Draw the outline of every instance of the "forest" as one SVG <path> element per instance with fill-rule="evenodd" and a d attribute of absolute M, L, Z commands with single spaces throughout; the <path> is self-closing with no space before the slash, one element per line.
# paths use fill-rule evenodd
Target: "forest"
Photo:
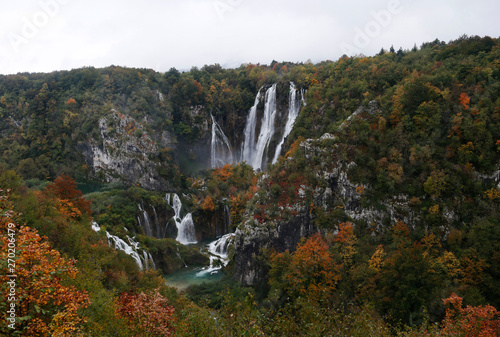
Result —
<path fill-rule="evenodd" d="M 0 76 L 0 313 L 0 335 L 19 336 L 500 336 L 500 200 L 500 39 L 465 35 L 451 42 L 436 40 L 408 50 L 388 48 L 373 56 L 342 57 L 336 61 L 296 63 L 246 64 L 231 70 L 216 64 L 181 72 L 174 68 L 164 73 L 116 66 Z M 263 164 L 257 168 L 242 160 L 250 109 L 257 113 L 256 135 L 263 130 L 271 90 L 276 90 L 274 132 L 262 155 Z M 209 265 L 221 276 L 216 282 L 195 284 L 179 290 L 166 282 L 167 277 L 188 267 L 205 268 Z M 218 260 L 201 243 L 226 237 L 227 261 Z M 180 225 L 192 219 L 195 245 L 179 242 Z M 213 162 L 215 137 L 222 139 L 225 162 Z M 293 105 L 299 111 L 289 135 L 285 130 L 286 117 Z M 290 82 L 302 96 L 292 105 Z"/>

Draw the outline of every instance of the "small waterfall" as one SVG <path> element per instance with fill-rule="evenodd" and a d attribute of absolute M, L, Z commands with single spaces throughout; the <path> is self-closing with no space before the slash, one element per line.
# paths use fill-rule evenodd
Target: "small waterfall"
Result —
<path fill-rule="evenodd" d="M 147 253 L 146 250 L 143 250 L 144 260 L 145 261 L 148 268 L 150 268 L 157 269 L 154 261 L 149 251 Z"/>
<path fill-rule="evenodd" d="M 99 232 L 100 231 L 100 227 L 97 222 L 93 221 L 92 223 L 92 227 L 91 227 L 95 232 Z"/>
<path fill-rule="evenodd" d="M 230 209 L 228 205 L 226 204 L 224 207 L 224 233 L 228 233 L 229 231 L 229 227 L 231 223 L 230 214 Z"/>
<path fill-rule="evenodd" d="M 177 255 L 179 258 L 183 263 L 185 267 L 188 267 L 186 263 L 185 263 L 180 254 L 179 248 L 177 245 Z"/>
<path fill-rule="evenodd" d="M 223 236 L 215 241 L 210 243 L 207 247 L 210 254 L 210 266 L 204 268 L 195 275 L 199 277 L 206 275 L 208 273 L 212 274 L 220 270 L 223 266 L 227 266 L 229 261 L 228 257 L 229 247 L 233 241 L 235 236 L 232 232 Z"/>
<path fill-rule="evenodd" d="M 140 204 L 138 204 L 139 210 L 142 212 L 143 218 L 144 221 L 142 223 L 138 218 L 139 222 L 139 225 L 144 228 L 145 232 L 146 235 L 152 237 L 153 237 L 153 234 L 151 226 L 147 212 L 143 209 Z"/>
<path fill-rule="evenodd" d="M 182 220 L 178 226 L 178 234 L 176 238 L 177 241 L 181 243 L 186 245 L 189 244 L 197 243 L 195 230 L 194 225 L 192 218 L 192 214 L 188 213 Z"/>
<path fill-rule="evenodd" d="M 294 124 L 300 110 L 300 105 L 298 101 L 297 94 L 297 90 L 294 83 L 290 82 L 289 104 L 288 115 L 286 124 L 284 132 L 281 140 L 276 149 L 274 157 L 272 163 L 274 164 L 278 159 L 281 153 L 283 145 L 287 136 L 291 133 Z M 301 91 L 302 100 L 300 101 L 304 101 L 303 91 Z"/>
<path fill-rule="evenodd" d="M 255 141 L 256 143 L 255 137 L 257 122 L 257 108 L 261 98 L 261 88 L 260 88 L 255 99 L 254 104 L 250 110 L 248 115 L 244 132 L 244 138 L 242 154 L 242 161 L 246 161 L 250 166 L 252 163 L 255 150 Z"/>
<path fill-rule="evenodd" d="M 153 205 L 149 205 L 152 207 L 154 214 L 155 227 L 156 233 L 156 238 L 160 239 L 161 237 L 162 239 L 161 230 L 160 228 L 158 216 L 155 207 Z"/>
<path fill-rule="evenodd" d="M 106 235 L 108 239 L 108 244 L 113 246 L 115 249 L 124 251 L 128 255 L 129 255 L 133 258 L 140 269 L 140 270 L 149 269 L 151 264 L 154 269 L 156 269 L 156 266 L 152 257 L 150 253 L 143 249 L 143 256 L 142 260 L 138 252 L 139 248 L 139 243 L 132 238 L 127 235 L 128 243 L 123 240 L 117 236 L 113 235 L 106 231 Z M 98 233 L 101 229 L 97 222 L 93 221 L 92 224 L 92 229 Z"/>
<path fill-rule="evenodd" d="M 225 165 L 234 161 L 233 152 L 232 154 L 231 146 L 227 137 L 224 133 L 219 124 L 215 120 L 212 114 L 211 116 L 212 120 L 212 128 L 211 151 L 211 167 L 214 168 L 221 167 Z"/>
<path fill-rule="evenodd" d="M 174 193 L 172 203 L 171 205 L 174 210 L 174 219 L 178 232 L 176 239 L 179 242 L 185 245 L 192 244 L 197 242 L 196 238 L 196 234 L 192 217 L 191 213 L 186 214 L 182 219 L 180 214 L 182 206 L 182 203 L 178 195 Z M 166 196 L 167 201 L 170 201 L 170 196 L 168 193 Z"/>

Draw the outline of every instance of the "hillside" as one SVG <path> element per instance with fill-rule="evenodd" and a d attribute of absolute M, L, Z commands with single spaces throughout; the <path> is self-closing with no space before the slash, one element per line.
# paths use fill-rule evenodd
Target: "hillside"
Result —
<path fill-rule="evenodd" d="M 2 239 L 7 247 L 11 227 L 16 229 L 20 305 L 16 323 L 23 335 L 55 335 L 69 329 L 88 336 L 145 335 L 215 335 L 318 335 L 421 335 L 438 336 L 500 333 L 500 252 L 500 42 L 496 38 L 463 36 L 447 43 L 435 40 L 412 50 L 383 50 L 376 56 L 343 57 L 337 61 L 300 64 L 273 61 L 270 65 L 247 64 L 231 70 L 213 64 L 181 73 L 174 68 L 165 73 L 113 66 L 101 69 L 89 68 L 43 74 L 20 74 L 0 77 L 0 188 L 2 192 Z M 180 294 L 166 286 L 162 277 L 191 266 L 204 266 L 226 275 L 219 283 L 193 286 Z M 48 279 L 32 266 L 47 265 L 52 258 L 58 261 Z M 68 298 L 57 297 L 53 289 L 68 291 Z M 29 268 L 26 263 L 34 250 L 37 254 Z M 212 247 L 189 244 L 213 241 Z M 2 261 L 7 261 L 9 251 L 2 251 Z M 1 291 L 9 292 L 6 281 Z"/>

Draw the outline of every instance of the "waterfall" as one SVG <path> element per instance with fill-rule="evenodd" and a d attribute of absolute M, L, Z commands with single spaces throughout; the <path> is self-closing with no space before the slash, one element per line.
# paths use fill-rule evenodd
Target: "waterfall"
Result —
<path fill-rule="evenodd" d="M 255 154 L 253 158 L 252 165 L 253 169 L 261 169 L 263 165 L 262 164 L 265 151 L 268 146 L 271 139 L 274 134 L 275 129 L 274 126 L 276 114 L 276 90 L 277 84 L 275 84 L 266 91 L 265 101 L 264 114 L 261 127 L 260 132 L 255 149 Z"/>
<path fill-rule="evenodd" d="M 225 165 L 234 161 L 233 152 L 232 154 L 231 146 L 227 137 L 224 133 L 219 124 L 215 120 L 212 114 L 211 116 L 212 120 L 212 128 L 211 151 L 211 167 L 214 168 L 221 167 Z"/>
<path fill-rule="evenodd" d="M 300 105 L 297 98 L 297 90 L 294 83 L 290 82 L 289 104 L 287 121 L 283 135 L 281 140 L 276 149 L 274 157 L 272 163 L 274 164 L 278 159 L 281 153 L 283 145 L 287 136 L 291 133 L 294 124 L 300 110 Z M 304 101 L 303 91 L 300 92 L 302 97 L 301 101 Z"/>
<path fill-rule="evenodd" d="M 111 234 L 106 231 L 106 235 L 108 240 L 108 244 L 113 246 L 115 249 L 124 251 L 128 255 L 129 255 L 135 260 L 138 267 L 142 270 L 149 268 L 151 264 L 154 269 L 156 269 L 156 266 L 152 257 L 150 253 L 143 249 L 143 256 L 142 260 L 138 252 L 139 248 L 139 242 L 135 241 L 135 238 L 130 238 L 127 234 L 128 243 L 119 237 Z M 93 221 L 91 227 L 94 231 L 98 232 L 100 231 L 100 227 L 97 222 Z"/>
<path fill-rule="evenodd" d="M 177 245 L 177 255 L 179 258 L 183 263 L 185 267 L 188 267 L 186 263 L 185 263 L 180 254 L 179 248 Z"/>
<path fill-rule="evenodd" d="M 257 121 L 257 108 L 261 98 L 261 88 L 260 88 L 255 99 L 254 104 L 249 111 L 249 115 L 248 115 L 244 132 L 244 138 L 242 154 L 242 161 L 246 161 L 250 165 L 252 164 L 255 148 L 255 136 Z"/>
<path fill-rule="evenodd" d="M 196 237 L 196 235 L 194 225 L 192 218 L 192 214 L 188 213 L 182 220 L 178 226 L 177 225 L 178 230 L 178 234 L 176 238 L 177 241 L 183 244 L 190 244 L 195 243 L 197 242 Z"/>
<path fill-rule="evenodd" d="M 151 267 L 154 269 L 158 269 L 156 267 L 156 265 L 152 257 L 150 252 L 145 252 L 147 251 L 143 250 L 144 260 L 145 261 L 148 268 Z"/>
<path fill-rule="evenodd" d="M 178 232 L 176 239 L 179 242 L 185 245 L 195 243 L 197 242 L 196 235 L 191 213 L 186 214 L 182 219 L 181 214 L 182 203 L 178 195 L 174 193 L 173 196 L 172 205 L 171 205 L 174 210 L 174 219 Z M 165 198 L 170 202 L 170 196 L 168 193 Z"/>
<path fill-rule="evenodd" d="M 199 277 L 203 276 L 208 273 L 212 274 L 220 270 L 223 266 L 227 266 L 229 261 L 228 257 L 229 247 L 234 239 L 234 233 L 230 233 L 223 236 L 217 240 L 207 245 L 210 261 L 210 266 L 204 268 L 195 275 Z"/>
<path fill-rule="evenodd" d="M 142 213 L 144 221 L 145 222 L 141 222 L 138 218 L 139 222 L 139 225 L 144 228 L 145 232 L 146 235 L 152 237 L 153 235 L 151 226 L 147 212 L 143 209 L 139 203 L 138 205 L 139 209 Z"/>
<path fill-rule="evenodd" d="M 228 205 L 226 204 L 224 207 L 224 233 L 228 233 L 229 231 L 229 227 L 231 223 L 230 213 L 230 209 Z"/>
<path fill-rule="evenodd" d="M 162 239 L 161 230 L 159 225 L 159 221 L 157 213 L 155 207 L 153 205 L 149 205 L 152 207 L 154 214 L 155 226 L 156 234 L 156 238 L 160 239 L 161 237 Z"/>

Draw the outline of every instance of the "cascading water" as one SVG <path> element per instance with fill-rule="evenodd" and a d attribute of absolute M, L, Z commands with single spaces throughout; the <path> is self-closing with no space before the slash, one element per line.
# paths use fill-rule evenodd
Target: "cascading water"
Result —
<path fill-rule="evenodd" d="M 228 256 L 229 246 L 232 242 L 234 238 L 234 233 L 230 233 L 223 236 L 217 240 L 211 243 L 207 246 L 209 254 L 210 262 L 210 266 L 204 268 L 196 274 L 197 278 L 205 275 L 214 273 L 221 269 L 222 267 L 227 265 L 229 261 Z"/>
<path fill-rule="evenodd" d="M 298 100 L 297 94 L 297 90 L 294 83 L 290 82 L 289 104 L 288 115 L 286 124 L 284 132 L 281 140 L 276 149 L 274 157 L 272 163 L 276 162 L 281 153 L 282 147 L 284 143 L 286 138 L 291 132 L 296 119 L 300 110 L 300 104 Z M 302 96 L 302 102 L 303 100 L 303 92 L 301 92 Z"/>
<path fill-rule="evenodd" d="M 140 204 L 138 204 L 139 210 L 142 212 L 143 218 L 144 221 L 142 223 L 138 218 L 139 224 L 144 228 L 146 236 L 153 236 L 153 234 L 151 226 L 147 212 L 146 212 Z"/>
<path fill-rule="evenodd" d="M 250 110 L 248 115 L 244 132 L 244 138 L 242 154 L 242 161 L 246 161 L 250 166 L 252 163 L 255 150 L 255 141 L 256 143 L 255 137 L 257 122 L 257 108 L 261 98 L 261 88 L 260 88 L 255 99 L 254 104 Z"/>
<path fill-rule="evenodd" d="M 277 84 L 275 84 L 266 91 L 265 101 L 264 114 L 261 127 L 260 132 L 255 150 L 255 155 L 252 162 L 252 166 L 254 169 L 258 169 L 262 168 L 263 157 L 266 149 L 271 139 L 274 134 L 275 129 L 274 125 L 276 114 L 276 90 Z"/>
<path fill-rule="evenodd" d="M 131 256 L 136 262 L 139 268 L 143 270 L 152 266 L 155 270 L 156 268 L 153 258 L 150 253 L 143 250 L 143 256 L 142 260 L 138 252 L 139 248 L 139 243 L 134 240 L 134 239 L 127 236 L 128 243 L 123 240 L 117 236 L 113 235 L 106 231 L 106 235 L 108 239 L 108 244 L 113 246 L 116 249 L 124 251 L 126 254 Z M 96 232 L 100 232 L 100 226 L 94 221 L 92 224 L 92 229 Z"/>
<path fill-rule="evenodd" d="M 265 152 L 274 133 L 274 126 L 276 114 L 276 92 L 277 84 L 273 84 L 266 92 L 265 99 L 264 113 L 259 134 L 255 145 L 255 130 L 257 122 L 256 121 L 257 116 L 256 112 L 258 103 L 260 98 L 260 90 L 255 101 L 254 105 L 251 109 L 247 120 L 247 124 L 245 128 L 245 139 L 243 147 L 243 159 L 255 169 L 262 169 L 263 159 Z"/>
<path fill-rule="evenodd" d="M 153 205 L 149 205 L 152 207 L 154 214 L 155 227 L 156 233 L 156 238 L 160 239 L 161 237 L 162 239 L 162 235 L 160 227 L 159 222 L 158 216 L 155 207 Z"/>
<path fill-rule="evenodd" d="M 192 217 L 191 213 L 186 214 L 182 219 L 180 215 L 182 203 L 178 195 L 174 193 L 173 196 L 172 205 L 171 205 L 174 210 L 174 219 L 178 232 L 176 240 L 184 245 L 197 243 L 196 234 Z M 170 201 L 170 196 L 168 193 L 165 200 Z"/>
<path fill-rule="evenodd" d="M 231 146 L 227 137 L 224 133 L 219 124 L 215 120 L 215 118 L 211 114 L 212 122 L 212 128 L 211 151 L 211 167 L 214 168 L 221 167 L 225 165 L 234 161 L 233 153 L 231 149 Z"/>

